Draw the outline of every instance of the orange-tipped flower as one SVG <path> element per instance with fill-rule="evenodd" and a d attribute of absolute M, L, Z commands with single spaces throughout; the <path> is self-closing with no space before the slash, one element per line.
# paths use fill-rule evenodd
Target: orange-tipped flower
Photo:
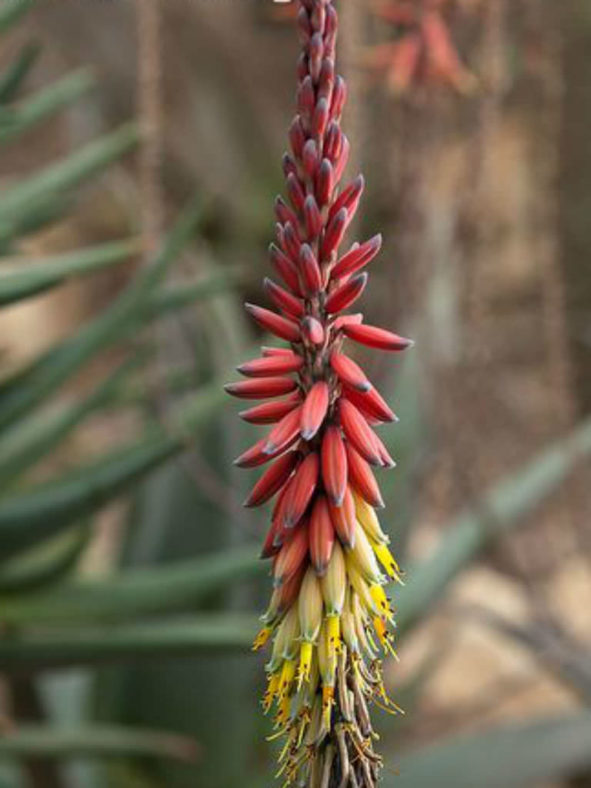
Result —
<path fill-rule="evenodd" d="M 345 81 L 334 71 L 338 17 L 332 0 L 298 0 L 297 22 L 304 51 L 298 66 L 297 114 L 289 133 L 290 149 L 283 159 L 287 198 L 275 200 L 277 245 L 270 245 L 271 262 L 283 284 L 265 280 L 265 290 L 277 312 L 258 306 L 246 306 L 258 325 L 287 343 L 285 347 L 263 347 L 262 357 L 241 365 L 238 370 L 249 379 L 227 386 L 229 393 L 240 398 L 271 400 L 240 413 L 245 422 L 270 426 L 269 433 L 236 460 L 241 467 L 257 467 L 273 460 L 244 503 L 257 507 L 275 498 L 261 557 L 273 560 L 274 590 L 255 649 L 272 640 L 264 709 L 276 708 L 275 725 L 286 738 L 281 770 L 288 786 L 337 785 L 354 788 L 375 788 L 380 764 L 366 707 L 372 699 L 394 709 L 383 687 L 378 649 L 392 652 L 392 613 L 383 586 L 389 577 L 398 580 L 401 575 L 374 510 L 384 505 L 370 463 L 382 468 L 394 465 L 386 446 L 371 427 L 397 418 L 348 352 L 347 339 L 371 347 L 399 351 L 411 342 L 382 329 L 364 325 L 362 314 L 348 312 L 365 290 L 369 277 L 365 269 L 381 249 L 381 235 L 340 250 L 366 185 L 361 175 L 341 188 L 340 183 L 349 158 L 350 145 L 339 124 L 347 95 Z"/>

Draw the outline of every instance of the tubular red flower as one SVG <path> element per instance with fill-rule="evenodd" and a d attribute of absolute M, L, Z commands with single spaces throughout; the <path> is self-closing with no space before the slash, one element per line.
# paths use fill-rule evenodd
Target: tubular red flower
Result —
<path fill-rule="evenodd" d="M 350 324 L 343 327 L 344 334 L 352 340 L 369 347 L 390 351 L 404 351 L 414 343 L 410 340 L 383 329 L 363 324 L 357 325 Z"/>
<path fill-rule="evenodd" d="M 298 452 L 293 451 L 285 454 L 274 462 L 267 470 L 256 484 L 246 501 L 244 505 L 247 507 L 254 507 L 262 505 L 273 497 L 284 485 L 291 475 L 299 460 L 300 456 Z"/>
<path fill-rule="evenodd" d="M 344 354 L 336 352 L 333 352 L 330 359 L 330 363 L 333 370 L 343 383 L 347 384 L 357 391 L 365 393 L 369 392 L 372 387 L 364 372 L 354 361 Z"/>
<path fill-rule="evenodd" d="M 299 392 L 296 397 L 292 399 L 280 400 L 264 403 L 247 410 L 240 412 L 240 417 L 245 421 L 254 424 L 263 425 L 276 423 L 295 408 L 300 400 Z"/>
<path fill-rule="evenodd" d="M 312 564 L 318 576 L 323 576 L 326 572 L 329 563 L 331 558 L 335 539 L 335 532 L 327 500 L 324 496 L 320 495 L 316 499 L 310 517 L 310 556 Z"/>
<path fill-rule="evenodd" d="M 264 378 L 242 381 L 233 384 L 229 384 L 224 388 L 230 395 L 240 398 L 254 400 L 272 398 L 290 393 L 297 388 L 297 384 L 295 380 L 287 377 L 266 377 Z"/>
<path fill-rule="evenodd" d="M 301 427 L 301 435 L 304 440 L 309 441 L 315 436 L 322 425 L 325 419 L 330 403 L 330 388 L 327 382 L 323 381 L 319 381 L 311 387 L 308 393 L 302 410 Z"/>
<path fill-rule="evenodd" d="M 302 367 L 304 362 L 302 357 L 295 354 L 291 355 L 286 354 L 273 357 L 262 358 L 240 365 L 237 369 L 240 373 L 248 377 L 257 378 L 267 378 L 271 376 L 279 376 L 299 371 Z"/>
<path fill-rule="evenodd" d="M 335 426 L 328 426 L 325 431 L 322 446 L 322 477 L 326 491 L 332 503 L 337 507 L 342 504 L 345 494 L 347 482 L 347 456 L 341 430 Z"/>
<path fill-rule="evenodd" d="M 371 427 L 397 418 L 346 349 L 347 339 L 375 348 L 398 351 L 410 346 L 410 341 L 382 329 L 364 325 L 362 315 L 347 312 L 364 292 L 369 277 L 363 269 L 377 256 L 382 242 L 380 234 L 342 254 L 341 246 L 364 191 L 365 181 L 360 175 L 340 190 L 340 182 L 349 157 L 350 145 L 339 124 L 348 93 L 343 79 L 334 72 L 338 18 L 332 0 L 299 0 L 298 26 L 303 52 L 298 64 L 297 115 L 289 131 L 290 152 L 283 157 L 287 199 L 278 198 L 275 203 L 277 245 L 270 246 L 270 259 L 283 284 L 265 280 L 265 292 L 278 312 L 260 306 L 246 305 L 257 324 L 289 345 L 263 348 L 262 357 L 241 365 L 238 370 L 249 379 L 227 386 L 229 394 L 247 399 L 271 399 L 240 414 L 246 422 L 271 425 L 269 433 L 236 460 L 241 467 L 257 467 L 274 460 L 255 485 L 244 504 L 257 507 L 276 497 L 261 556 L 273 559 L 274 591 L 255 648 L 274 638 L 264 709 L 277 705 L 276 724 L 287 738 L 282 767 L 288 785 L 315 786 L 324 773 L 322 784 L 375 788 L 380 760 L 373 750 L 373 736 L 364 705 L 375 697 L 392 708 L 382 683 L 374 642 L 391 652 L 391 612 L 382 584 L 386 581 L 380 565 L 396 580 L 400 575 L 374 510 L 384 505 L 370 463 L 382 468 L 394 465 L 387 447 Z M 341 706 L 351 694 L 363 702 Z"/>

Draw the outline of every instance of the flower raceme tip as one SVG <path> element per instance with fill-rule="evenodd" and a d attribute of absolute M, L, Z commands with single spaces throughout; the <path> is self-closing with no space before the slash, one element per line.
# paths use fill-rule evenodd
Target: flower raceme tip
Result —
<path fill-rule="evenodd" d="M 366 186 L 362 175 L 341 186 L 351 147 L 339 121 L 347 98 L 346 84 L 334 69 L 338 15 L 331 0 L 299 0 L 297 24 L 303 51 L 298 66 L 297 114 L 289 133 L 290 150 L 283 158 L 287 197 L 275 200 L 276 241 L 269 249 L 270 261 L 279 281 L 265 279 L 264 288 L 273 308 L 245 305 L 259 326 L 287 345 L 263 348 L 261 356 L 239 365 L 238 372 L 246 378 L 225 388 L 233 397 L 262 401 L 239 414 L 248 423 L 268 426 L 267 434 L 239 457 L 235 464 L 248 468 L 268 465 L 244 503 L 254 508 L 274 500 L 270 526 L 261 556 L 272 561 L 273 591 L 255 649 L 272 640 L 272 653 L 267 667 L 268 687 L 262 704 L 266 713 L 276 706 L 275 726 L 286 741 L 280 769 L 288 785 L 336 785 L 375 788 L 380 765 L 365 704 L 374 700 L 396 712 L 383 687 L 378 649 L 392 653 L 392 611 L 384 589 L 387 579 L 402 580 L 376 511 L 384 505 L 373 468 L 393 467 L 394 463 L 375 428 L 398 419 L 360 366 L 349 354 L 348 343 L 397 353 L 409 348 L 412 341 L 365 323 L 362 314 L 350 312 L 368 286 L 368 267 L 382 247 L 380 234 L 340 252 Z"/>

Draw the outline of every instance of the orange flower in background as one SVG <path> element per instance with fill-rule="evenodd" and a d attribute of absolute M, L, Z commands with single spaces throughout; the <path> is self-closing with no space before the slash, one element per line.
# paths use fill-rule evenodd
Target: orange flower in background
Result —
<path fill-rule="evenodd" d="M 381 235 L 342 250 L 343 241 L 358 209 L 365 185 L 362 175 L 341 186 L 351 147 L 340 125 L 347 96 L 346 84 L 334 66 L 339 17 L 331 0 L 301 0 L 297 4 L 297 27 L 303 49 L 298 64 L 297 113 L 289 131 L 290 152 L 283 157 L 287 199 L 276 198 L 276 243 L 270 246 L 270 261 L 281 283 L 265 279 L 265 291 L 273 309 L 247 304 L 248 313 L 266 331 L 286 344 L 262 349 L 262 356 L 237 367 L 245 379 L 225 387 L 229 394 L 247 400 L 266 400 L 239 414 L 249 423 L 268 426 L 266 435 L 235 460 L 238 467 L 255 468 L 268 464 L 245 503 L 255 507 L 275 499 L 261 557 L 272 560 L 273 592 L 255 650 L 272 640 L 272 653 L 267 666 L 268 688 L 262 703 L 266 713 L 275 708 L 276 736 L 285 738 L 280 771 L 288 785 L 375 788 L 381 763 L 368 710 L 370 701 L 395 713 L 399 709 L 387 696 L 383 681 L 380 653 L 393 653 L 393 614 L 384 586 L 401 578 L 375 510 L 384 506 L 373 468 L 391 468 L 395 465 L 375 427 L 398 420 L 361 368 L 348 354 L 350 344 L 396 353 L 410 347 L 411 341 L 365 322 L 361 313 L 351 313 L 369 283 L 366 268 L 381 250 Z"/>
<path fill-rule="evenodd" d="M 448 86 L 462 93 L 472 92 L 476 84 L 476 78 L 463 64 L 455 46 L 445 16 L 446 7 L 452 6 L 450 0 L 373 0 L 371 8 L 375 15 L 396 28 L 396 37 L 393 41 L 372 47 L 366 60 L 368 66 L 379 73 L 385 73 L 389 88 L 398 95 L 421 86 Z"/>

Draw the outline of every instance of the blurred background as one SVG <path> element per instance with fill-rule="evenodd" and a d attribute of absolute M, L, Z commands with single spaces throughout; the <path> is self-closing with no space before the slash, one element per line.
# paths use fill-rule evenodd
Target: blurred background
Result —
<path fill-rule="evenodd" d="M 273 227 L 272 200 L 282 188 L 281 159 L 293 110 L 297 48 L 291 5 L 264 0 L 1 0 L 0 5 L 0 683 L 0 787 L 5 788 L 254 788 L 273 785 L 271 722 L 259 710 L 264 658 L 250 654 L 250 644 L 269 591 L 267 568 L 256 560 L 268 514 L 240 506 L 256 474 L 234 471 L 231 461 L 254 437 L 220 387 L 260 339 L 242 311 L 243 300 L 259 301 Z M 358 357 L 402 419 L 382 433 L 399 467 L 379 480 L 388 506 L 383 519 L 406 573 L 406 585 L 393 593 L 399 621 L 398 664 L 387 665 L 389 690 L 407 714 L 393 719 L 375 709 L 386 761 L 385 787 L 591 786 L 591 419 L 591 145 L 591 7 L 576 0 L 337 0 L 342 21 L 341 66 L 351 89 L 345 123 L 354 151 L 348 174 L 366 174 L 366 196 L 356 232 L 361 240 L 381 231 L 386 239 L 363 304 L 367 319 L 417 339 L 411 356 L 381 365 L 371 353 Z"/>

